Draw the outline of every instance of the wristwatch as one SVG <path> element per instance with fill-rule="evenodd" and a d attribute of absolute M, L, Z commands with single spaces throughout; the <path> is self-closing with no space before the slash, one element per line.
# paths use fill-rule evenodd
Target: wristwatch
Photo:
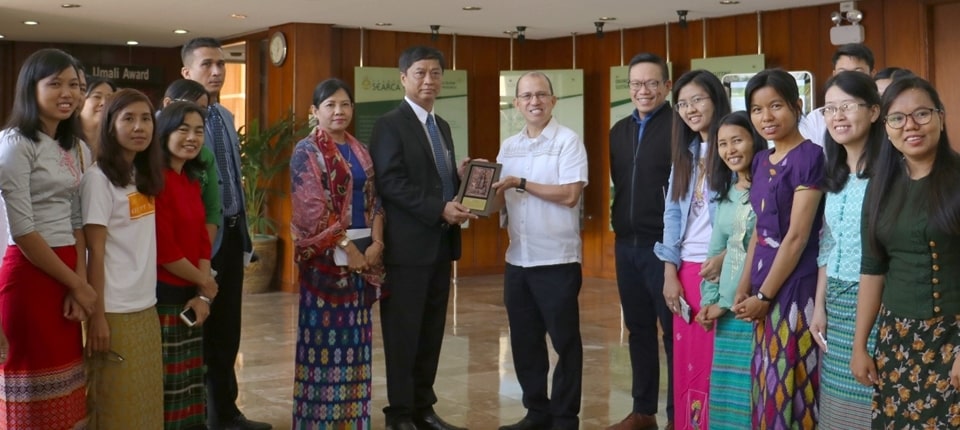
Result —
<path fill-rule="evenodd" d="M 522 193 L 525 192 L 526 184 L 527 181 L 526 178 L 520 178 L 520 182 L 518 186 L 515 188 L 516 192 Z"/>
<path fill-rule="evenodd" d="M 350 240 L 346 235 L 337 243 L 338 247 L 343 248 L 345 248 L 349 245 L 350 241 Z"/>
<path fill-rule="evenodd" d="M 773 297 L 768 297 L 765 295 L 760 291 L 757 292 L 756 298 L 761 301 L 769 303 L 773 301 Z"/>

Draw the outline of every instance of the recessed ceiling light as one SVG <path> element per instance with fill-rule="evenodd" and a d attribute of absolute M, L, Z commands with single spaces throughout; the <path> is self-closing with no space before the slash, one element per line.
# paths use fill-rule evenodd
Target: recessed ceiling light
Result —
<path fill-rule="evenodd" d="M 392 26 L 392 23 L 386 22 L 378 22 L 374 24 L 377 26 L 383 27 Z"/>
<path fill-rule="evenodd" d="M 1 34 L 0 35 L 0 39 L 3 39 L 5 36 Z"/>
<path fill-rule="evenodd" d="M 126 42 L 126 44 L 132 46 L 139 45 L 139 42 L 134 40 L 130 40 Z"/>
<path fill-rule="evenodd" d="M 247 15 L 244 14 L 234 13 L 230 15 L 231 18 L 243 20 L 242 19 L 247 19 Z"/>
<path fill-rule="evenodd" d="M 602 16 L 598 18 L 598 20 L 603 21 L 614 21 L 618 18 L 610 16 L 609 16 Z"/>
<path fill-rule="evenodd" d="M 61 4 L 61 8 L 69 9 L 72 8 L 78 8 L 82 6 L 79 4 L 67 3 L 63 3 L 65 4 Z"/>
<path fill-rule="evenodd" d="M 173 30 L 173 33 L 178 34 L 185 34 L 189 33 L 189 31 L 184 29 L 177 29 Z"/>
<path fill-rule="evenodd" d="M 23 21 L 23 24 L 33 26 L 38 25 L 39 23 L 38 21 L 28 20 L 27 21 Z"/>
<path fill-rule="evenodd" d="M 509 35 L 513 35 L 517 34 L 517 31 L 515 30 L 505 30 L 507 31 L 503 31 L 503 33 Z"/>
<path fill-rule="evenodd" d="M 719 4 L 720 3 L 722 5 L 735 5 L 740 3 L 740 1 L 738 0 L 720 0 Z"/>
<path fill-rule="evenodd" d="M 462 10 L 467 11 L 477 11 L 482 10 L 482 7 L 478 6 L 464 6 L 462 9 Z"/>

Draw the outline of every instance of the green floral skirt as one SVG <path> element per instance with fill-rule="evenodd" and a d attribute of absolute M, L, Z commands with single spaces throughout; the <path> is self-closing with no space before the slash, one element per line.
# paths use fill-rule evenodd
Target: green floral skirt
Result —
<path fill-rule="evenodd" d="M 873 429 L 943 429 L 960 427 L 960 394 L 949 382 L 949 373 L 956 357 L 960 354 L 960 343 L 956 342 L 960 334 L 960 316 L 943 316 L 925 320 L 897 317 L 884 307 L 880 313 L 875 359 L 880 380 L 873 401 Z"/>

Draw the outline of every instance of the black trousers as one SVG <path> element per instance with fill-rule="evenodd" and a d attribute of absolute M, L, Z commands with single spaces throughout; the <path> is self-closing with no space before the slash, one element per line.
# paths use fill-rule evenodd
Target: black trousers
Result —
<path fill-rule="evenodd" d="M 221 422 L 229 421 L 241 413 L 236 405 L 238 390 L 237 380 L 234 368 L 239 348 L 241 329 L 242 288 L 244 276 L 243 257 L 243 239 L 240 224 L 229 226 L 225 222 L 221 247 L 211 261 L 211 265 L 217 272 L 218 294 L 211 307 L 210 315 L 204 324 L 204 361 L 207 367 L 206 379 L 208 423 L 212 426 L 219 426 Z"/>
<path fill-rule="evenodd" d="M 383 337 L 386 369 L 388 406 L 384 409 L 388 424 L 434 412 L 432 406 L 438 401 L 433 388 L 435 380 L 444 333 L 450 286 L 451 261 L 448 253 L 439 257 L 437 262 L 431 265 L 417 266 L 386 265 L 388 297 L 380 302 L 381 325 Z M 441 250 L 449 250 L 449 244 L 441 244 Z"/>
<path fill-rule="evenodd" d="M 666 411 L 669 421 L 673 421 L 674 415 L 673 374 L 672 365 L 673 357 L 672 320 L 673 316 L 667 307 L 663 297 L 664 263 L 657 258 L 651 246 L 635 246 L 617 242 L 615 246 L 616 267 L 618 287 L 625 323 L 629 333 L 629 345 L 632 373 L 632 382 L 633 412 L 648 415 L 657 414 L 660 377 L 659 347 L 657 337 L 657 320 L 659 319 L 663 332 L 662 339 L 666 355 L 668 374 L 668 397 L 666 401 Z"/>
<path fill-rule="evenodd" d="M 504 277 L 504 300 L 509 321 L 511 345 L 515 370 L 523 393 L 523 405 L 528 411 L 528 416 L 537 420 L 552 418 L 553 428 L 578 429 L 582 387 L 583 350 L 580 331 L 578 297 L 582 283 L 582 272 L 580 263 L 525 268 L 507 264 Z M 547 395 L 549 360 L 545 336 L 549 334 L 554 349 L 559 357 L 553 376 L 552 390 L 548 399 Z"/>

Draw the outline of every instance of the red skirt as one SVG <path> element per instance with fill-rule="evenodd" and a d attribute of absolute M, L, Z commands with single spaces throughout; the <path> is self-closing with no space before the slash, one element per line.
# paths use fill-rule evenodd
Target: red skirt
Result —
<path fill-rule="evenodd" d="M 69 289 L 33 265 L 14 245 L 7 249 L 0 270 L 0 315 L 2 319 L 2 328 L 9 345 L 7 360 L 0 365 L 0 429 L 72 429 L 82 427 L 86 419 L 85 392 L 85 377 L 82 359 L 82 335 L 80 323 L 67 320 L 63 315 L 63 303 Z M 77 258 L 75 246 L 53 248 L 57 256 L 69 267 L 75 267 Z"/>

